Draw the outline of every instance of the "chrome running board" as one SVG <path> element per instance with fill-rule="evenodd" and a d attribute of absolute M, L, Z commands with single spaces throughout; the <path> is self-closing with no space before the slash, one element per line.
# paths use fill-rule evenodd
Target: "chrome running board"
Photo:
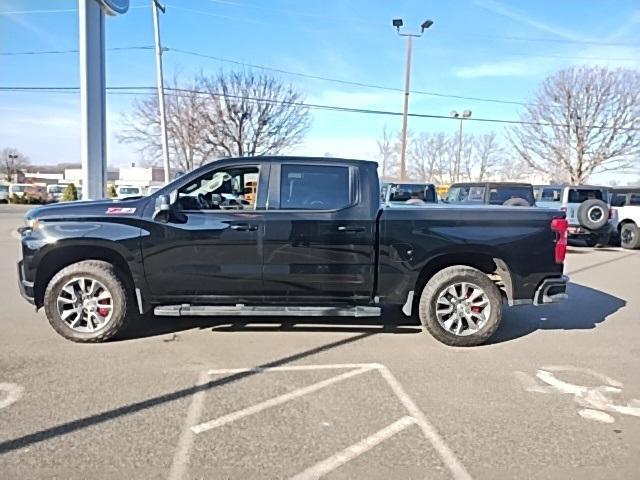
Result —
<path fill-rule="evenodd" d="M 153 313 L 158 316 L 334 316 L 357 317 L 377 317 L 381 315 L 381 308 L 368 306 L 251 306 L 247 306 L 242 304 L 222 306 L 180 304 L 176 305 L 156 306 Z"/>

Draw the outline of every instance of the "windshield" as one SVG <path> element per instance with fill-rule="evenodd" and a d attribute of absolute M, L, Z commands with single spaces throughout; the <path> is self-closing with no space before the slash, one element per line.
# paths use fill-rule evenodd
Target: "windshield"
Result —
<path fill-rule="evenodd" d="M 483 203 L 485 195 L 486 187 L 484 186 L 452 186 L 449 190 L 446 199 L 447 203 L 461 203 L 465 202 L 478 203 Z"/>
<path fill-rule="evenodd" d="M 436 201 L 435 189 L 433 185 L 425 184 L 392 184 L 387 187 L 391 189 L 389 196 L 389 202 L 406 202 L 412 200 L 417 200 L 425 202 L 430 202 L 432 203 Z M 384 188 L 386 194 L 386 189 Z"/>
<path fill-rule="evenodd" d="M 534 205 L 533 187 L 524 185 L 520 186 L 516 185 L 498 185 L 490 187 L 489 204 L 494 205 L 502 205 L 513 199 L 521 199 L 526 201 L 530 205 Z"/>
<path fill-rule="evenodd" d="M 546 202 L 560 202 L 561 198 L 562 188 L 560 187 L 543 187 L 538 190 L 536 197 L 539 201 Z"/>
<path fill-rule="evenodd" d="M 136 187 L 121 187 L 119 190 L 119 194 L 122 195 L 139 195 L 140 193 L 140 188 Z"/>

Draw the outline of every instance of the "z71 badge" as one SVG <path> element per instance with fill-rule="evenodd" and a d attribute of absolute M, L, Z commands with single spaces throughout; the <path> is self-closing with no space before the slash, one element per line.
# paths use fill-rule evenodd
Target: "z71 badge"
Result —
<path fill-rule="evenodd" d="M 126 208 L 120 207 L 110 207 L 106 209 L 106 214 L 120 215 L 125 214 L 131 214 L 135 213 L 136 209 L 131 207 Z"/>

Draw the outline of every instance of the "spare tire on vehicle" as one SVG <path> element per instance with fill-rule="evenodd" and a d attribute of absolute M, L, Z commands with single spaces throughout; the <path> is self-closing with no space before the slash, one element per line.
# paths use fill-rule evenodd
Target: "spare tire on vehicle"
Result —
<path fill-rule="evenodd" d="M 503 204 L 503 206 L 511 206 L 524 207 L 528 207 L 532 205 L 525 199 L 517 197 L 516 197 L 506 200 Z"/>
<path fill-rule="evenodd" d="M 597 199 L 590 199 L 583 202 L 578 209 L 577 216 L 580 225 L 589 230 L 598 230 L 605 226 L 609 220 L 609 207 L 604 201 Z"/>

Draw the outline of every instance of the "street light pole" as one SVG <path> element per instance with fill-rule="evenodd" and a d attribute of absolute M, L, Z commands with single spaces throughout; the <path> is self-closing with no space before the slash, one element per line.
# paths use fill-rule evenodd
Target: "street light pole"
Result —
<path fill-rule="evenodd" d="M 456 165 L 455 172 L 455 181 L 459 181 L 459 177 L 461 162 L 461 157 L 463 145 L 463 120 L 469 118 L 472 114 L 471 110 L 464 110 L 461 115 L 455 110 L 450 112 L 450 115 L 454 118 L 459 118 L 460 122 L 459 127 L 459 139 L 458 152 Z"/>
<path fill-rule="evenodd" d="M 408 112 L 410 89 L 410 77 L 412 53 L 412 42 L 413 36 L 408 34 L 407 39 L 407 50 L 406 67 L 405 80 L 404 101 L 403 110 L 402 133 L 401 153 L 400 164 L 400 180 L 405 182 L 406 172 L 406 159 L 407 137 Z"/>
<path fill-rule="evenodd" d="M 405 181 L 406 177 L 406 156 L 407 142 L 408 114 L 410 87 L 411 63 L 412 57 L 412 41 L 413 37 L 421 37 L 426 29 L 427 29 L 433 24 L 433 20 L 426 20 L 421 25 L 421 30 L 419 34 L 415 33 L 401 33 L 399 28 L 403 26 L 403 19 L 393 19 L 392 24 L 397 30 L 398 35 L 407 37 L 407 51 L 405 73 L 404 102 L 403 109 L 403 115 L 400 164 L 400 181 Z"/>
<path fill-rule="evenodd" d="M 157 0 L 151 0 L 152 4 L 153 17 L 154 21 L 154 32 L 156 59 L 156 65 L 157 83 L 160 125 L 161 141 L 163 157 L 164 174 L 165 184 L 170 183 L 170 169 L 168 143 L 166 120 L 166 114 L 164 88 L 162 58 L 163 52 L 160 39 L 159 10 L 165 14 L 165 7 L 161 5 Z"/>

